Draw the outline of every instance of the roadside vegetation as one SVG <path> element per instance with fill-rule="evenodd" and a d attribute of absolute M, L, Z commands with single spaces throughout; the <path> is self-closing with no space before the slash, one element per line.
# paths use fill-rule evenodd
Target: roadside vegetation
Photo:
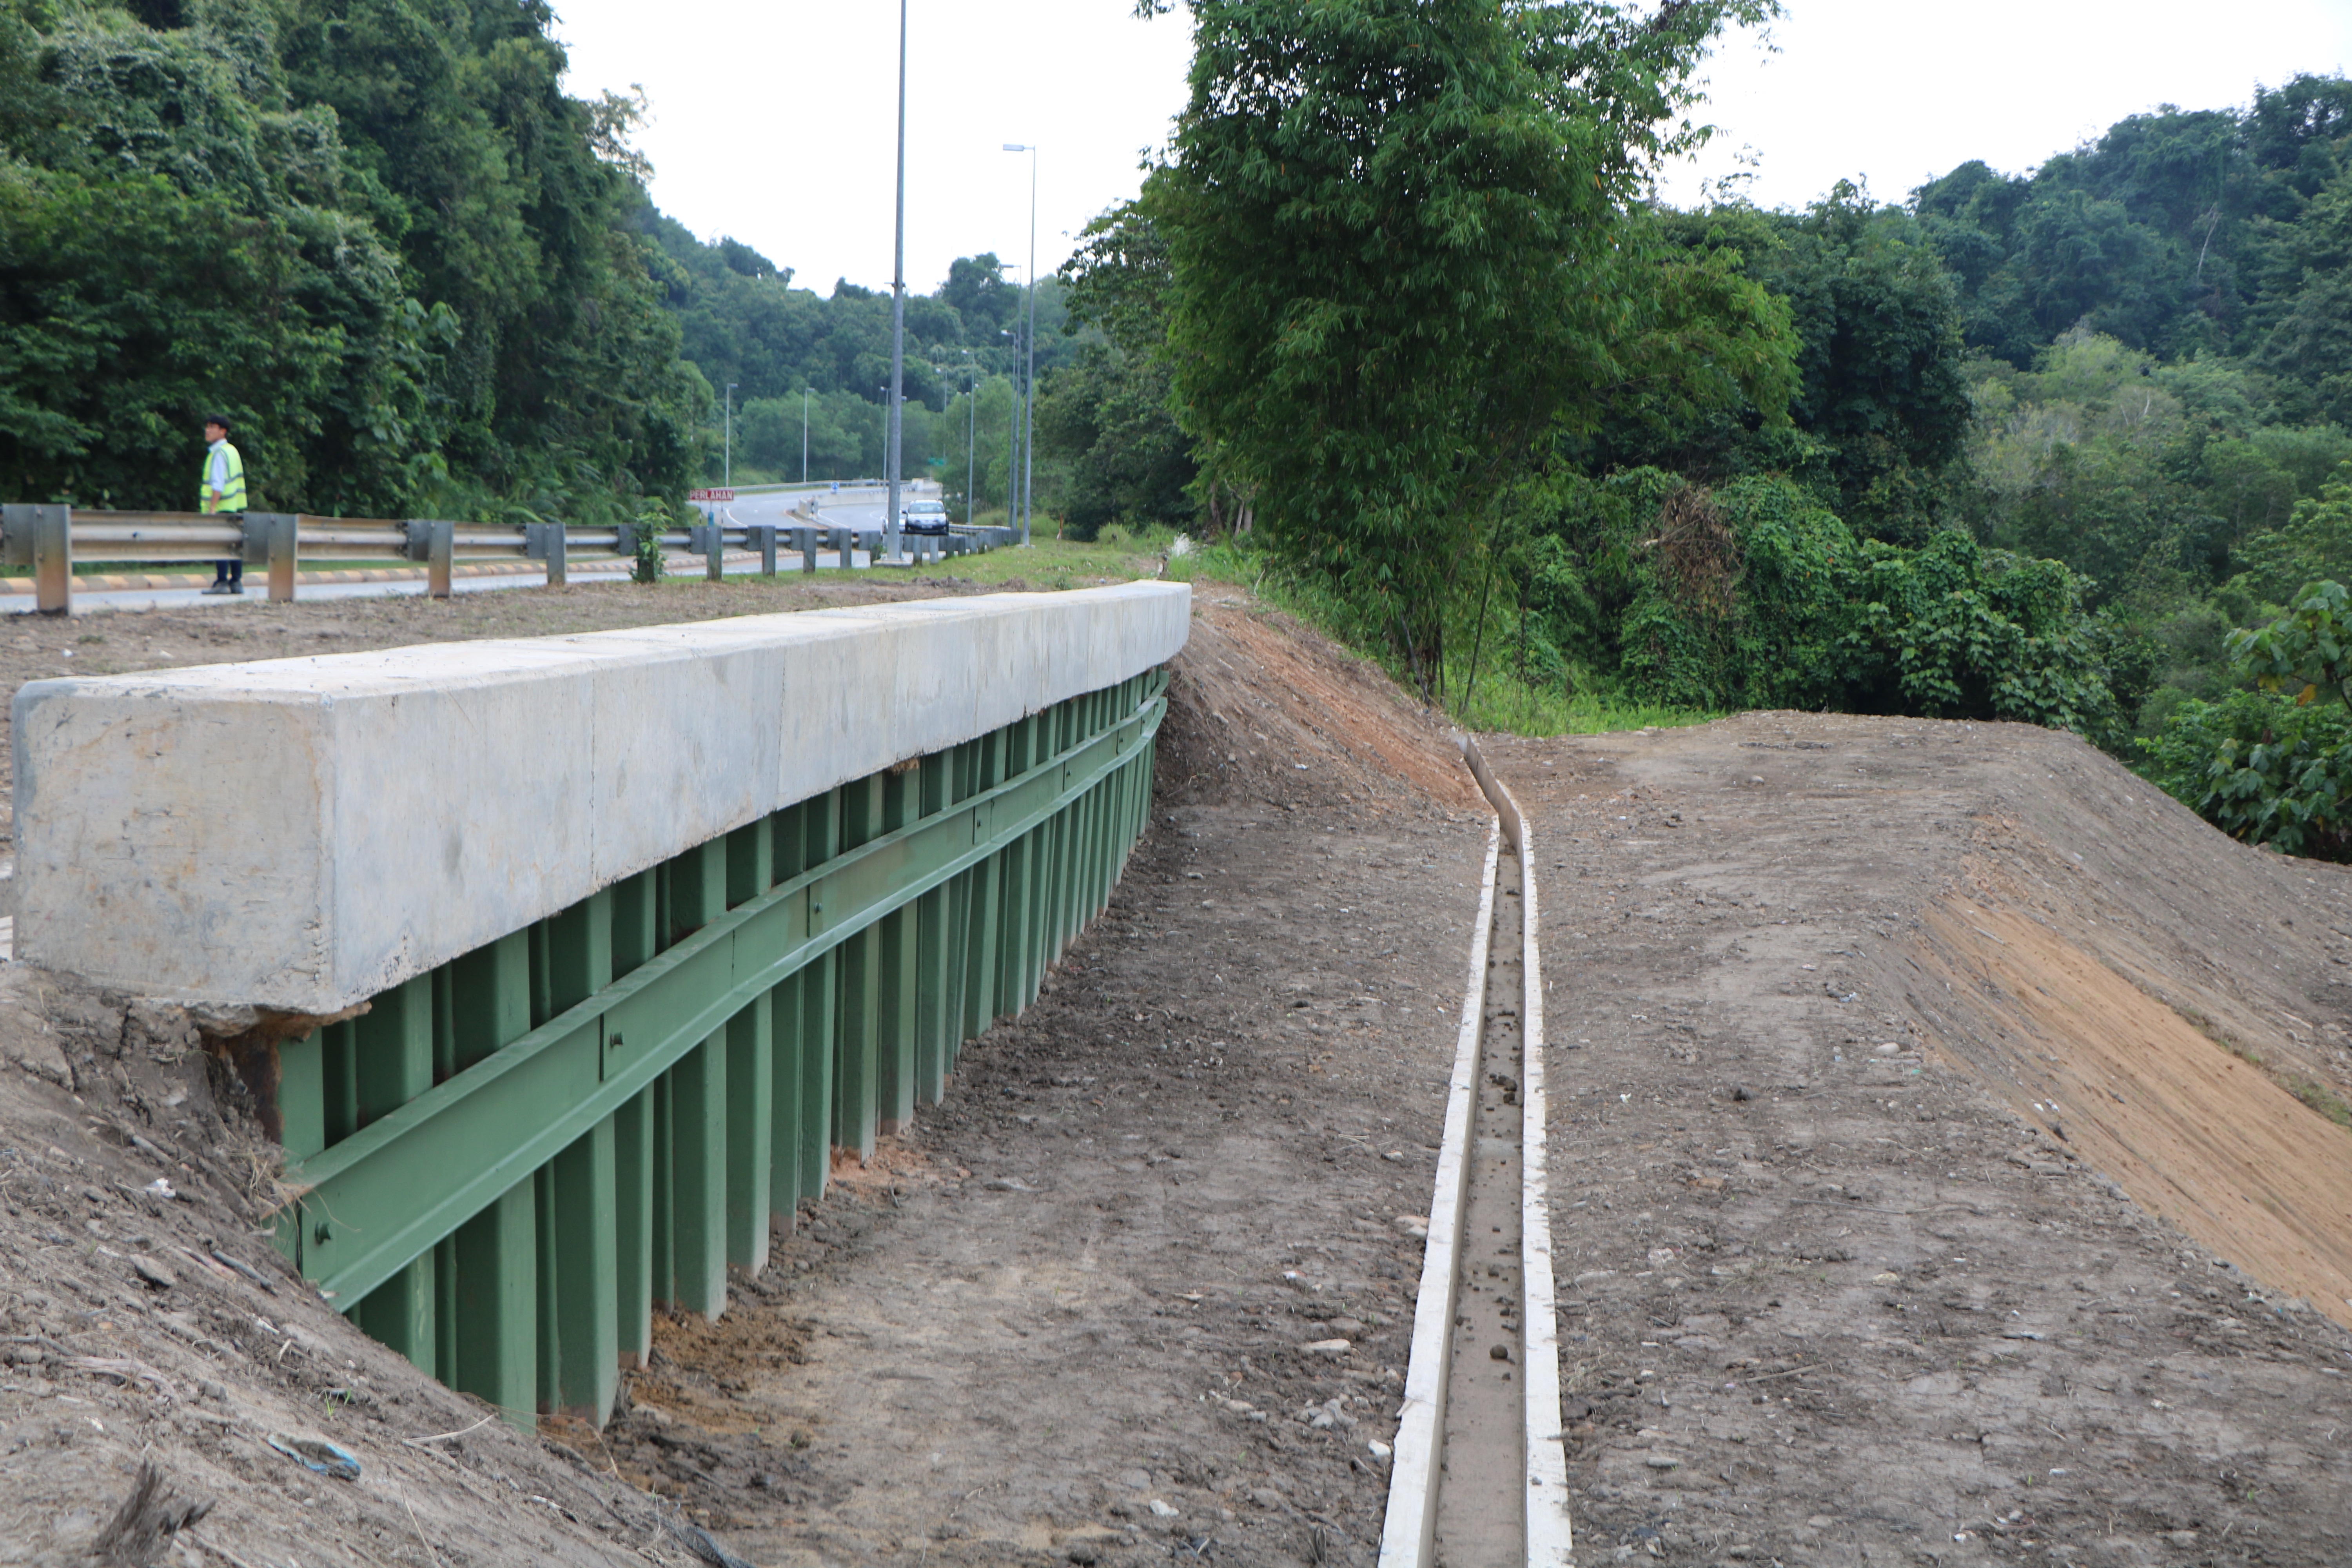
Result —
<path fill-rule="evenodd" d="M 2136 765 L 2230 832 L 2300 854 L 2352 854 L 2352 711 L 2326 677 L 2352 541 L 2352 82 L 2304 75 L 2231 107 L 2137 115 L 2022 174 L 1970 162 L 1892 201 L 1843 181 L 1803 211 L 1762 211 L 1728 181 L 1695 212 L 1655 203 L 1656 171 L 1705 136 L 1692 74 L 1727 29 L 1769 21 L 1776 0 L 1497 7 L 1480 0 L 1182 0 L 1195 30 L 1190 102 L 1137 199 L 1102 214 L 1039 297 L 1038 533 L 1200 546 L 1169 569 L 1228 575 L 1348 639 L 1459 722 L 1539 731 L 1769 706 L 2026 721 L 2072 729 Z M 888 300 L 844 279 L 819 291 L 747 245 L 698 237 L 652 206 L 631 134 L 643 103 L 566 97 L 549 6 L 484 0 L 0 0 L 0 490 L 12 500 L 183 506 L 196 414 L 232 414 L 259 507 L 348 514 L 657 521 L 719 472 L 727 383 L 737 479 L 856 478 L 880 468 Z M 1011 490 L 1021 290 L 983 254 L 908 304 L 908 465 L 986 520 Z"/>

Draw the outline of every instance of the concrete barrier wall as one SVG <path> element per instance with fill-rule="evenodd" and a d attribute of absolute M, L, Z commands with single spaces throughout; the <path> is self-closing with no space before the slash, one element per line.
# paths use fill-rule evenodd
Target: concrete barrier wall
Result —
<path fill-rule="evenodd" d="M 330 1015 L 565 908 L 615 881 L 818 792 L 972 738 L 1165 662 L 1184 645 L 1190 588 L 1154 582 L 1054 595 L 1002 595 L 525 640 L 462 643 L 142 675 L 28 682 L 14 702 L 18 954 L 146 995 Z"/>

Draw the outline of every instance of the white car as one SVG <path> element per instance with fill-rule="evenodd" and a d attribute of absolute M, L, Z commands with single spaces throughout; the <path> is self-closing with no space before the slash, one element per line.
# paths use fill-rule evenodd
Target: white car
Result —
<path fill-rule="evenodd" d="M 950 519 L 943 503 L 939 500 L 917 499 L 902 505 L 900 516 L 901 530 L 906 532 L 925 535 L 944 535 L 950 531 Z"/>

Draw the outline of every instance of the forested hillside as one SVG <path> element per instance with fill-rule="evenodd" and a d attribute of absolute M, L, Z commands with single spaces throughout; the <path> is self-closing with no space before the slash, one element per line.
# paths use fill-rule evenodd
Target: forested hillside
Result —
<path fill-rule="evenodd" d="M 2352 82 L 2305 75 L 2227 109 L 2153 110 L 2020 174 L 1969 162 L 1893 203 L 1841 182 L 1806 211 L 1658 206 L 1655 174 L 1704 134 L 1691 73 L 1726 28 L 1774 15 L 1773 0 L 1501 7 L 1484 0 L 1186 0 L 1196 27 L 1191 101 L 1139 198 L 1104 214 L 1038 300 L 1038 500 L 1063 529 L 1182 528 L 1292 591 L 1464 720 L 1541 726 L 1564 704 L 1773 705 L 2058 723 L 2115 749 L 2232 830 L 2294 848 L 2352 854 L 2352 613 L 2335 584 L 2352 579 Z M 373 515 L 635 517 L 716 476 L 729 429 L 736 479 L 868 475 L 881 468 L 889 300 L 845 279 L 822 292 L 736 240 L 702 241 L 653 207 L 630 136 L 641 104 L 568 98 L 542 0 L 0 0 L 0 494 L 173 509 L 189 503 L 202 414 L 232 415 L 259 507 Z M 907 459 L 989 509 L 1009 489 L 1024 293 L 994 255 L 971 256 L 908 307 Z"/>
<path fill-rule="evenodd" d="M 2074 729 L 2144 768 L 2231 831 L 2306 852 L 2352 849 L 2352 635 L 2345 595 L 2306 588 L 2352 573 L 2352 82 L 2301 76 L 2234 109 L 2151 111 L 2018 174 L 1970 162 L 1892 204 L 1843 181 L 1805 211 L 1763 211 L 1726 194 L 1703 211 L 1670 211 L 1647 197 L 1651 175 L 1693 138 L 1691 70 L 1723 28 L 1769 16 L 1768 0 L 1664 7 L 1587 4 L 1503 14 L 1468 0 L 1188 4 L 1197 31 L 1192 96 L 1168 159 L 1065 269 L 1074 312 L 1104 338 L 1044 388 L 1071 523 L 1182 521 L 1381 655 L 1430 698 L 1474 722 L 1544 726 L 1578 701 L 1710 710 L 1775 706 L 2041 722 Z"/>
<path fill-rule="evenodd" d="M 592 517 L 683 489 L 697 468 L 707 388 L 678 355 L 679 330 L 647 276 L 627 221 L 638 191 L 626 139 L 635 106 L 566 98 L 546 5 L 528 0 L 7 0 L 0 7 L 0 490 L 17 497 L 146 507 L 192 505 L 200 415 L 217 408 L 235 416 L 257 506 L 362 514 L 403 513 L 507 498 Z"/>

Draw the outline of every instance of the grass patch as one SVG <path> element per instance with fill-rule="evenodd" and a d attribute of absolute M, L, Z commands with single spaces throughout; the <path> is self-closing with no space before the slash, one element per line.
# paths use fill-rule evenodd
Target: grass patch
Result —
<path fill-rule="evenodd" d="M 1466 693 L 1447 692 L 1444 707 L 1450 720 L 1469 729 L 1536 737 L 1601 733 L 1694 725 L 1725 716 L 1719 712 L 1675 708 L 1626 700 L 1595 684 L 1592 689 L 1576 689 L 1571 677 L 1559 681 L 1525 678 L 1513 664 L 1509 636 L 1494 622 L 1481 639 L 1466 626 L 1451 634 L 1479 651 L 1475 682 L 1465 678 Z M 1271 570 L 1264 555 L 1228 543 L 1196 547 L 1169 560 L 1167 575 L 1177 580 L 1227 582 L 1310 625 L 1380 665 L 1390 677 L 1409 692 L 1419 689 L 1387 636 L 1328 585 Z"/>

